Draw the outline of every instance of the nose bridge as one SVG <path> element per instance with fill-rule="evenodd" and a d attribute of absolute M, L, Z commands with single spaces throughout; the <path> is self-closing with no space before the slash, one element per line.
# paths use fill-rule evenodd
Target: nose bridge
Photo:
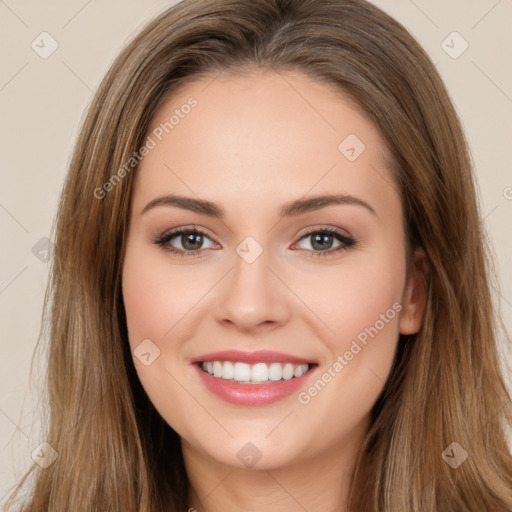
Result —
<path fill-rule="evenodd" d="M 233 268 L 227 277 L 226 282 L 222 288 L 217 307 L 217 317 L 218 321 L 232 325 L 244 330 L 250 330 L 262 324 L 279 324 L 284 322 L 290 313 L 288 299 L 284 287 L 268 268 L 271 264 L 271 253 L 252 237 L 247 237 L 236 248 L 236 252 L 233 256 Z"/>

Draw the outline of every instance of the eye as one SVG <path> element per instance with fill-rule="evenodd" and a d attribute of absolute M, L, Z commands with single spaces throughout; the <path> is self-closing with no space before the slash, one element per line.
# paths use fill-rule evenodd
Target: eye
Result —
<path fill-rule="evenodd" d="M 329 227 L 322 227 L 305 233 L 295 245 L 291 249 L 298 248 L 307 251 L 313 257 L 329 256 L 347 249 L 355 245 L 357 241 L 337 229 Z M 181 228 L 162 234 L 158 239 L 153 241 L 152 243 L 160 246 L 164 249 L 180 256 L 197 256 L 205 250 L 214 248 L 218 246 L 206 233 L 196 228 Z"/>
<path fill-rule="evenodd" d="M 355 245 L 356 241 L 351 237 L 334 228 L 326 227 L 310 231 L 302 236 L 295 246 L 302 243 L 304 245 L 300 249 L 312 251 L 311 256 L 317 257 L 331 255 L 347 249 Z"/>
<path fill-rule="evenodd" d="M 182 256 L 195 255 L 206 249 L 215 247 L 215 242 L 204 232 L 195 228 L 182 228 L 163 234 L 160 238 L 154 241 L 153 243 L 162 247 L 167 250 Z"/>

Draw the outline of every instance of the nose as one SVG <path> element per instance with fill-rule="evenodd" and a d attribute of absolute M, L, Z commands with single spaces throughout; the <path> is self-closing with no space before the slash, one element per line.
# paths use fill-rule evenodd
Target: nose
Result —
<path fill-rule="evenodd" d="M 220 285 L 215 312 L 217 321 L 229 328 L 244 332 L 268 331 L 283 325 L 289 320 L 291 313 L 290 293 L 280 279 L 276 277 L 277 271 L 268 267 L 270 262 L 266 250 L 254 261 L 249 263 L 237 254 L 234 255 L 234 267 Z"/>

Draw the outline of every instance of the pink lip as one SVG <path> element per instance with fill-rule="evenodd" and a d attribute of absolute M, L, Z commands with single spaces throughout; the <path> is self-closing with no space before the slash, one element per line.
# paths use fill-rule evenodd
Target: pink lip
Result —
<path fill-rule="evenodd" d="M 267 363 L 276 362 L 284 363 L 288 362 L 299 365 L 300 364 L 311 364 L 316 362 L 288 354 L 265 350 L 247 352 L 236 350 L 225 350 L 220 352 L 209 353 L 198 357 L 191 360 L 192 363 L 206 362 L 211 361 L 226 361 L 241 362 L 249 364 L 255 364 L 261 362 Z"/>
<path fill-rule="evenodd" d="M 196 358 L 192 362 L 197 370 L 202 381 L 209 390 L 220 398 L 229 403 L 240 406 L 261 406 L 271 404 L 291 395 L 299 390 L 317 367 L 317 364 L 302 358 L 272 351 L 243 352 L 235 350 L 229 350 L 207 354 Z M 299 364 L 310 364 L 308 372 L 299 377 L 262 384 L 249 384 L 239 383 L 213 376 L 202 370 L 201 363 L 208 361 L 226 361 L 243 362 L 249 364 L 254 364 L 260 362 L 270 363 L 275 362 Z"/>
<path fill-rule="evenodd" d="M 215 377 L 203 371 L 199 365 L 194 365 L 199 373 L 200 378 L 209 390 L 220 398 L 229 403 L 240 406 L 261 406 L 270 404 L 276 402 L 297 392 L 305 383 L 305 382 L 315 370 L 316 366 L 312 368 L 305 374 L 299 377 L 295 377 L 289 380 L 282 380 L 267 384 L 242 384 Z"/>

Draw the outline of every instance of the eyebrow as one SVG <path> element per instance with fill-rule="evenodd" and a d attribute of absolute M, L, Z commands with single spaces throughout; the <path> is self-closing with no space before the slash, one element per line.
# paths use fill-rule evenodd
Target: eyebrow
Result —
<path fill-rule="evenodd" d="M 341 194 L 318 195 L 305 199 L 303 198 L 292 201 L 281 207 L 279 211 L 280 218 L 300 215 L 334 205 L 354 205 L 363 207 L 369 211 L 374 215 L 377 215 L 375 211 L 369 204 L 362 200 L 351 195 Z M 203 215 L 220 219 L 225 218 L 225 210 L 217 204 L 207 200 L 171 194 L 167 194 L 156 198 L 150 201 L 141 211 L 141 215 L 156 207 L 163 206 L 175 207 L 187 210 Z"/>

